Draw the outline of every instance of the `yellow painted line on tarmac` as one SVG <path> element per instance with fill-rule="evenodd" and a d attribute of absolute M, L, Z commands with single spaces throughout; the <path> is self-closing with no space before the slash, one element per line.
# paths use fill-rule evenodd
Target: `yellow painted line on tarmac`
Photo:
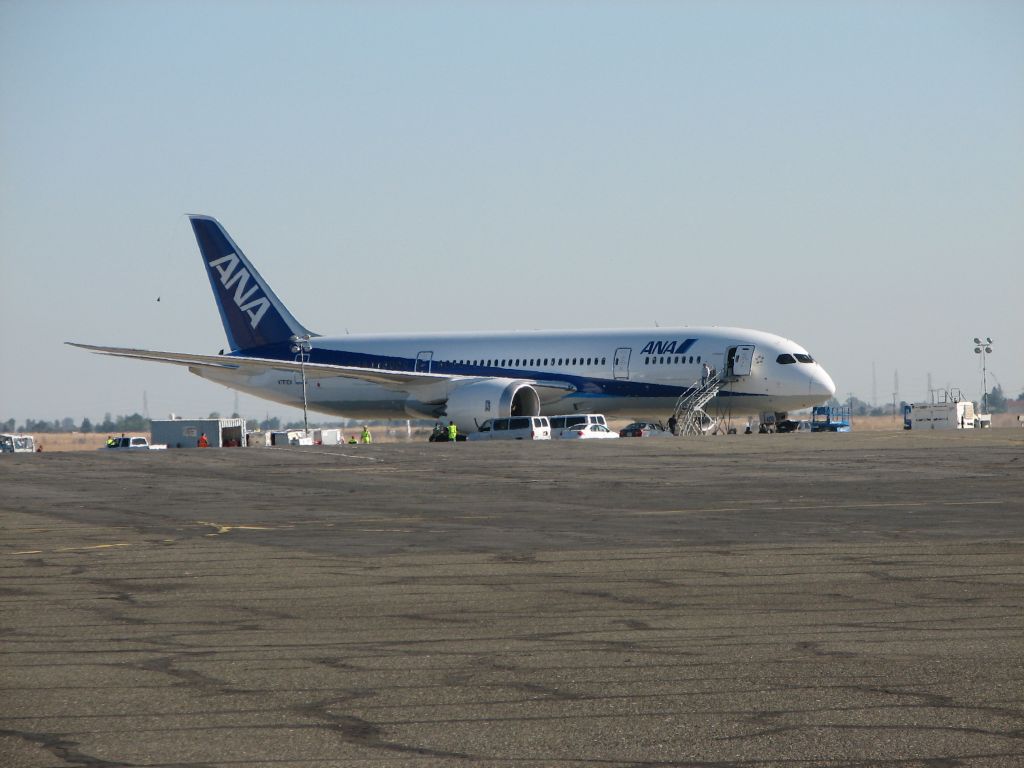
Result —
<path fill-rule="evenodd" d="M 64 547 L 49 551 L 51 553 L 60 553 L 86 551 L 111 548 L 132 546 L 132 543 L 122 542 L 117 543 L 112 543 L 95 545 L 71 547 Z M 44 550 L 25 550 L 6 553 L 8 555 L 24 555 L 43 554 L 48 552 Z"/>

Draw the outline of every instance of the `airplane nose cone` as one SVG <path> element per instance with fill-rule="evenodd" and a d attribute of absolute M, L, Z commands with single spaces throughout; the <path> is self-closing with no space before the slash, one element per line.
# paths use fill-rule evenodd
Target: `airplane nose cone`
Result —
<path fill-rule="evenodd" d="M 820 366 L 810 375 L 809 392 L 812 396 L 821 397 L 823 402 L 833 397 L 836 391 L 836 386 L 829 374 L 822 368 Z"/>

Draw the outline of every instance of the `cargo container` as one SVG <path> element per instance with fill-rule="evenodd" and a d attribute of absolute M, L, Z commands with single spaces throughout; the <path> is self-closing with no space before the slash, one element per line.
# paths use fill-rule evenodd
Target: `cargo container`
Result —
<path fill-rule="evenodd" d="M 246 424 L 243 418 L 189 419 L 174 418 L 165 420 L 152 420 L 151 425 L 152 442 L 166 444 L 169 449 L 184 448 L 197 448 L 201 435 L 205 434 L 210 447 L 238 447 L 246 445 Z"/>

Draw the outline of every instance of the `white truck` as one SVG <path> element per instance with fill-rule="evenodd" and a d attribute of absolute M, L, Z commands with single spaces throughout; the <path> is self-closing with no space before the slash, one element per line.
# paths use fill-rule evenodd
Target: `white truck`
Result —
<path fill-rule="evenodd" d="M 147 438 L 143 437 L 136 437 L 123 436 L 112 438 L 105 447 L 99 450 L 115 450 L 122 451 L 127 450 L 131 451 L 142 450 L 166 450 L 168 445 L 162 444 L 150 444 Z"/>
<path fill-rule="evenodd" d="M 35 452 L 34 438 L 30 435 L 8 433 L 4 433 L 0 435 L 0 453 L 31 453 Z"/>
<path fill-rule="evenodd" d="M 976 415 L 973 402 L 969 400 L 947 400 L 942 402 L 930 403 L 915 403 L 904 407 L 904 429 L 923 430 L 972 429 L 976 428 Z"/>

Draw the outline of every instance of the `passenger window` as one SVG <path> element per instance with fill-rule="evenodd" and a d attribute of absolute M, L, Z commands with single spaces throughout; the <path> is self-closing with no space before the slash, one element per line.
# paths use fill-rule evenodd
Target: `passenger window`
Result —
<path fill-rule="evenodd" d="M 588 366 L 591 365 L 591 358 L 588 357 L 587 360 L 587 364 Z"/>
<path fill-rule="evenodd" d="M 697 356 L 696 361 L 698 363 L 702 362 L 701 361 L 701 356 Z"/>

